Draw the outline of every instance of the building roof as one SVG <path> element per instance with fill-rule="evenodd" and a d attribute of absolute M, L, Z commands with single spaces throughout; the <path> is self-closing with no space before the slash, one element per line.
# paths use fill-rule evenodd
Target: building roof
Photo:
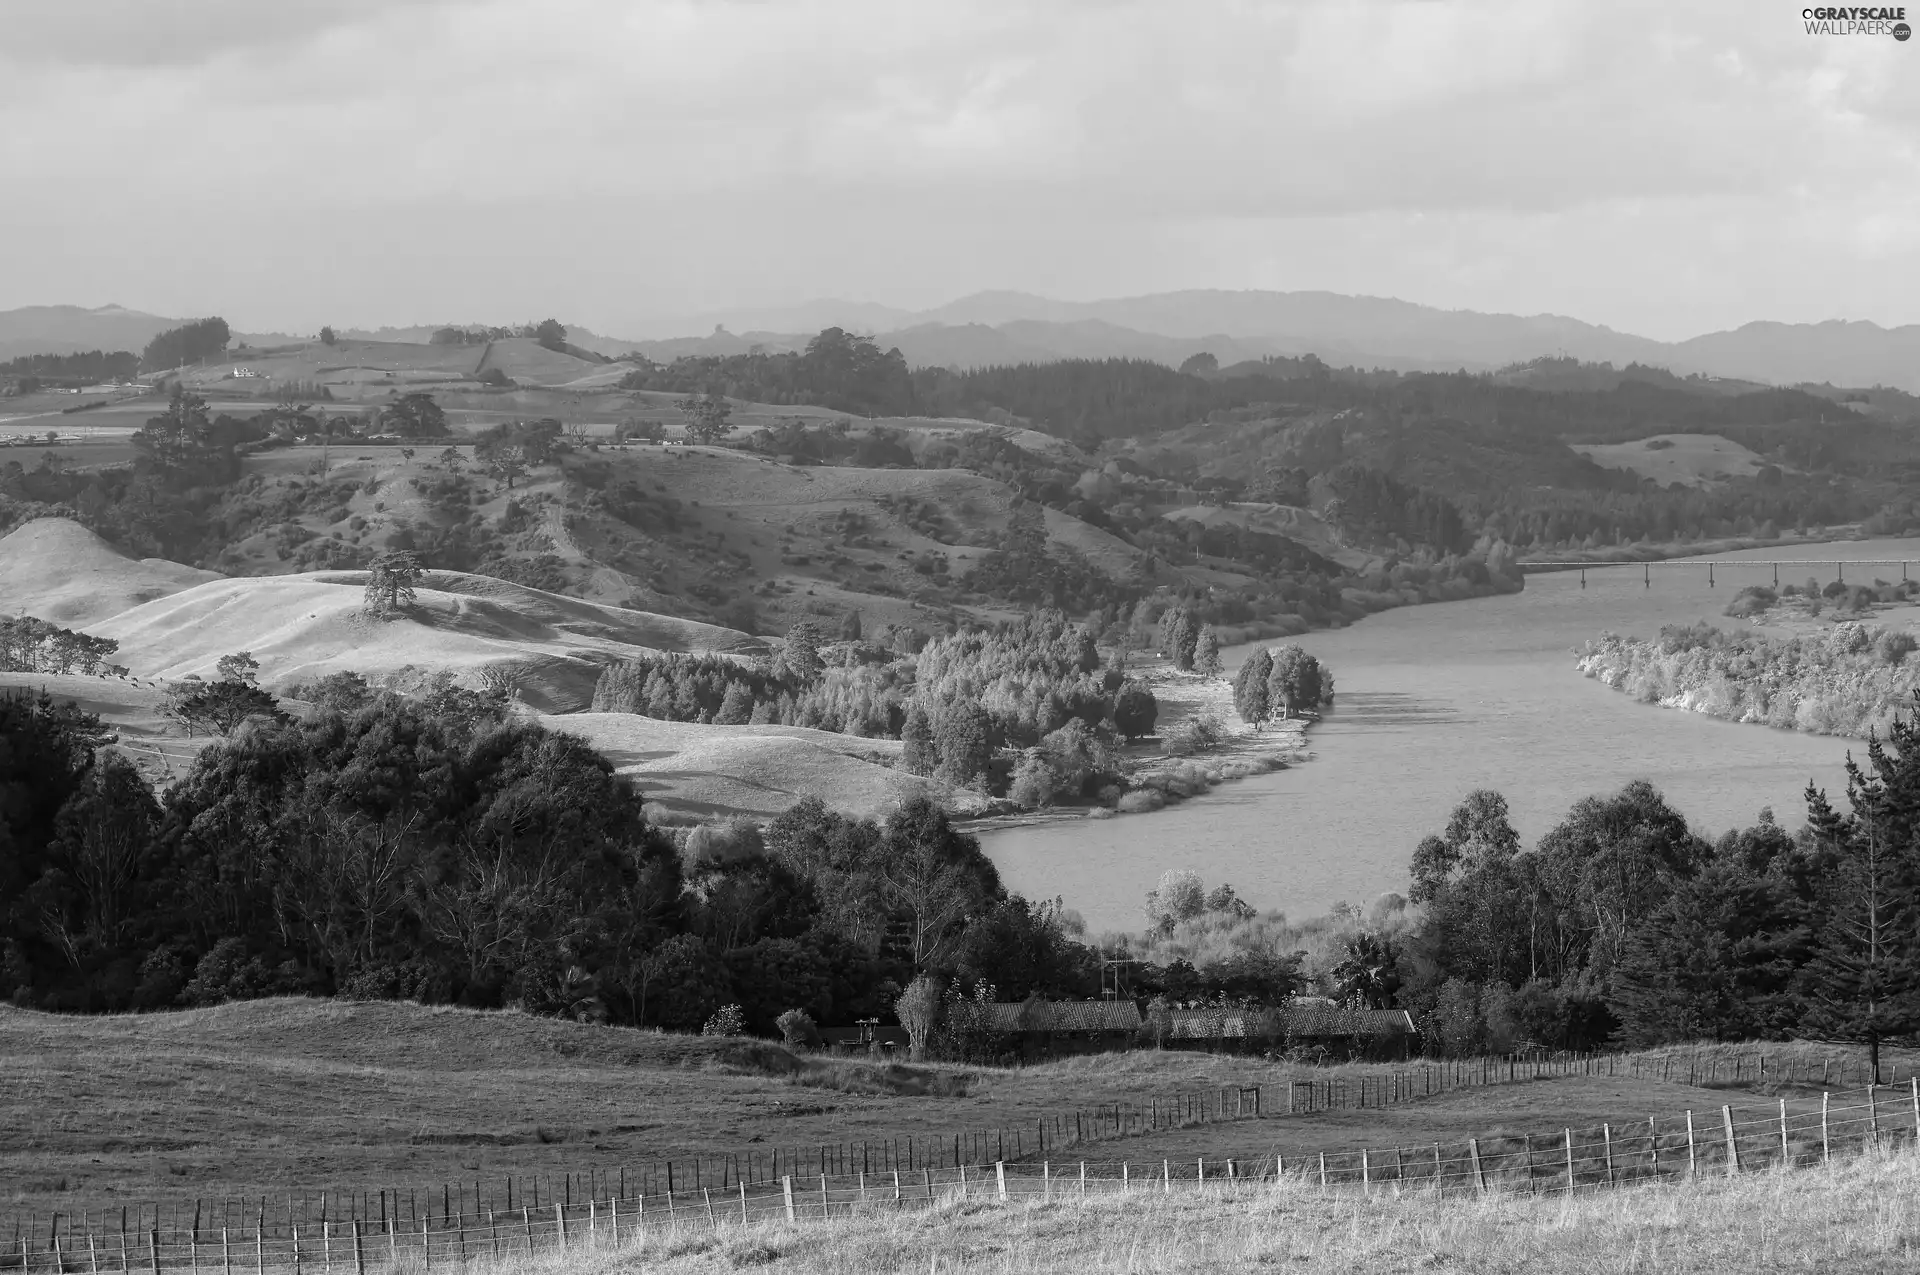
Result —
<path fill-rule="evenodd" d="M 986 1030 L 1007 1034 L 1026 1032 L 1132 1032 L 1139 1030 L 1142 1020 L 1136 1005 L 1130 1000 L 1098 1001 L 1048 1001 L 1035 999 L 1023 1002 L 994 1003 L 987 1006 Z"/>
<path fill-rule="evenodd" d="M 1285 1031 L 1291 1037 L 1384 1037 L 1411 1034 L 1415 1030 L 1410 1015 L 1403 1010 L 1345 1009 L 1295 1004 L 1285 1010 Z M 1278 1011 L 1253 1009 L 1176 1009 L 1169 1011 L 1168 1039 L 1244 1038 L 1250 1035 L 1276 1034 Z"/>

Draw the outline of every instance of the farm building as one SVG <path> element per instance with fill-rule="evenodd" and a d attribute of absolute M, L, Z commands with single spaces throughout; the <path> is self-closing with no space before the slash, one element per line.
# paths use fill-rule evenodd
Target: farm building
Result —
<path fill-rule="evenodd" d="M 981 1025 L 986 1032 L 1010 1039 L 1023 1057 L 1043 1057 L 1124 1049 L 1136 1042 L 1144 1019 L 1132 1000 L 1092 1001 L 1048 1001 L 1035 997 L 1023 1002 L 994 1003 L 983 1007 L 987 1014 Z"/>

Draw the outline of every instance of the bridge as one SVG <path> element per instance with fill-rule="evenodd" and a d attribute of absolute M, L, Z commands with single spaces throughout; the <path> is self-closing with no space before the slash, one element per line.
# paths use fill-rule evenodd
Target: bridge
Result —
<path fill-rule="evenodd" d="M 1644 585 L 1650 588 L 1652 571 L 1685 569 L 1696 572 L 1704 570 L 1710 587 L 1716 586 L 1716 572 L 1771 571 L 1772 587 L 1780 587 L 1782 567 L 1789 571 L 1789 584 L 1810 575 L 1819 576 L 1823 567 L 1833 567 L 1836 580 L 1846 583 L 1845 568 L 1855 567 L 1857 580 L 1864 583 L 1876 578 L 1872 568 L 1898 568 L 1903 582 L 1909 579 L 1910 568 L 1920 566 L 1920 560 L 1824 560 L 1810 559 L 1776 560 L 1744 559 L 1709 560 L 1697 558 L 1634 562 L 1603 563 L 1560 561 L 1536 561 L 1519 563 L 1526 574 L 1578 571 L 1584 589 L 1588 571 L 1618 571 L 1642 567 Z"/>

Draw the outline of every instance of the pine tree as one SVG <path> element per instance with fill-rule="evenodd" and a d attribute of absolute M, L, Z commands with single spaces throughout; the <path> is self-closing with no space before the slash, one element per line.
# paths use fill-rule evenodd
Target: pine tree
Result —
<path fill-rule="evenodd" d="M 1219 677 L 1223 670 L 1218 639 L 1210 627 L 1200 633 L 1195 646 L 1194 669 L 1206 677 Z"/>
<path fill-rule="evenodd" d="M 922 706 L 916 701 L 909 707 L 901 732 L 902 748 L 902 767 L 910 773 L 923 776 L 931 775 L 939 765 L 939 755 L 930 721 Z"/>
<path fill-rule="evenodd" d="M 734 725 L 748 723 L 755 707 L 752 695 L 745 682 L 729 682 L 721 705 L 714 719 L 716 724 Z"/>

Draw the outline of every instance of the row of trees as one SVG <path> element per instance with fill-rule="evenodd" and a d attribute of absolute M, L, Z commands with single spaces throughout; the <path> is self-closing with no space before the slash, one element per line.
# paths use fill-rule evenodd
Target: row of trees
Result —
<path fill-rule="evenodd" d="M 1584 799 L 1531 850 L 1522 847 L 1499 793 L 1475 792 L 1454 812 L 1444 832 L 1424 839 L 1412 858 L 1410 899 L 1427 909 L 1399 956 L 1400 1002 L 1420 1015 L 1434 1047 L 1468 1053 L 1495 1035 L 1585 1048 L 1613 1038 L 1636 1048 L 1680 1041 L 1812 1036 L 1863 1041 L 1877 1065 L 1880 1044 L 1920 1030 L 1920 702 L 1882 738 L 1869 743 L 1865 766 L 1850 760 L 1846 810 L 1809 786 L 1807 825 L 1791 834 L 1764 811 L 1756 824 L 1710 841 L 1696 834 L 1650 785 L 1638 780 L 1613 796 Z"/>
<path fill-rule="evenodd" d="M 8 672 L 93 675 L 104 672 L 124 674 L 125 669 L 106 663 L 118 650 L 118 642 L 66 629 L 35 617 L 24 616 L 0 617 L 0 671 Z"/>

